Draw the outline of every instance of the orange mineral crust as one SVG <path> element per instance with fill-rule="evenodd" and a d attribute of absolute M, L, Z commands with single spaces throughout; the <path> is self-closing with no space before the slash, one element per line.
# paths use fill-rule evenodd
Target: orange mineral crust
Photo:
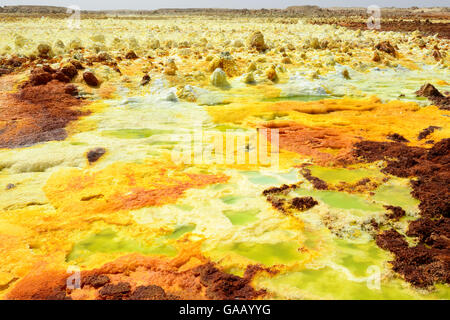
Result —
<path fill-rule="evenodd" d="M 68 124 L 84 114 L 78 108 L 83 105 L 82 101 L 73 95 L 78 91 L 74 85 L 64 83 L 53 80 L 43 85 L 32 86 L 28 85 L 21 89 L 16 93 L 0 92 L 0 148 L 11 148 L 28 146 L 36 143 L 54 140 L 62 140 L 66 138 L 67 134 L 65 128 Z"/>
<path fill-rule="evenodd" d="M 172 259 L 144 256 L 137 254 L 124 256 L 97 269 L 82 271 L 77 285 L 77 280 L 71 274 L 61 270 L 49 270 L 44 267 L 38 269 L 19 281 L 7 295 L 6 299 L 37 300 L 60 300 L 64 299 L 83 300 L 89 299 L 104 300 L 158 300 L 193 299 L 197 300 L 212 299 L 218 300 L 225 299 L 254 299 L 262 297 L 267 293 L 263 290 L 257 290 L 250 284 L 259 266 L 249 266 L 244 276 L 240 277 L 226 273 L 199 253 L 185 251 L 177 257 Z"/>
<path fill-rule="evenodd" d="M 203 174 L 185 172 L 182 167 L 170 163 L 154 162 L 149 162 L 142 164 L 133 164 L 117 162 L 107 167 L 98 171 L 74 169 L 65 169 L 56 173 L 49 178 L 44 190 L 52 205 L 65 212 L 90 213 L 104 213 L 125 210 L 137 209 L 148 206 L 158 206 L 170 203 L 175 203 L 189 188 L 200 188 L 212 184 L 227 182 L 229 178 L 225 175 Z"/>
<path fill-rule="evenodd" d="M 309 127 L 294 123 L 276 124 L 273 123 L 266 125 L 267 128 L 278 129 L 279 137 L 279 147 L 283 149 L 312 157 L 316 163 L 323 164 L 329 164 L 337 162 L 342 163 L 347 163 L 351 161 L 351 157 L 350 153 L 352 149 L 352 145 L 358 140 L 350 135 L 344 134 L 338 130 L 331 128 Z M 271 130 L 268 130 L 268 140 L 270 140 Z"/>

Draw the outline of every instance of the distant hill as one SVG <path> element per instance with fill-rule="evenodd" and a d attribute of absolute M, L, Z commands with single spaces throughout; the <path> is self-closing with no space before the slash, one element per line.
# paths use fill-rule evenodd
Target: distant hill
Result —
<path fill-rule="evenodd" d="M 67 7 L 48 6 L 28 5 L 21 5 L 19 6 L 6 6 L 0 7 L 0 12 L 3 13 L 18 13 L 35 14 L 39 13 L 40 14 L 45 14 L 66 13 L 67 9 Z"/>
<path fill-rule="evenodd" d="M 316 5 L 304 5 L 302 6 L 290 6 L 285 9 L 285 10 L 289 11 L 300 12 L 311 12 L 323 10 L 318 6 Z"/>
<path fill-rule="evenodd" d="M 320 17 L 333 16 L 337 14 L 346 16 L 363 15 L 367 13 L 367 8 L 363 7 L 334 7 L 322 8 L 316 5 L 304 5 L 302 6 L 290 6 L 285 9 L 248 9 L 204 8 L 164 8 L 153 10 L 106 10 L 88 11 L 82 10 L 82 14 L 95 15 L 102 15 L 104 14 L 122 16 L 170 15 L 204 15 L 213 16 L 240 15 L 245 16 L 249 15 L 262 17 L 267 16 L 297 17 L 306 16 L 316 16 Z M 0 13 L 20 16 L 21 15 L 48 15 L 52 14 L 58 16 L 67 15 L 67 7 L 30 5 L 18 5 L 14 6 L 6 6 L 0 7 Z M 391 7 L 382 9 L 384 15 L 394 15 L 428 14 L 442 14 L 447 15 L 450 11 L 450 7 L 439 7 L 421 8 L 417 7 L 405 8 L 395 8 Z"/>

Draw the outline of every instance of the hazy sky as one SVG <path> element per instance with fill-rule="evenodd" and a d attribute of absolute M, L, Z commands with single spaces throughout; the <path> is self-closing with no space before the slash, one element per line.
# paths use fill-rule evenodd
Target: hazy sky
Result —
<path fill-rule="evenodd" d="M 323 7 L 332 6 L 353 6 L 366 7 L 370 5 L 377 5 L 381 7 L 388 7 L 392 6 L 401 7 L 419 6 L 419 7 L 442 6 L 449 6 L 449 0 L 308 0 L 210 0 L 109 0 L 39 0 L 35 1 L 7 0 L 0 0 L 0 6 L 9 5 L 46 5 L 63 6 L 78 5 L 82 10 L 105 9 L 103 10 L 114 9 L 146 9 L 169 8 L 268 8 L 284 8 L 288 6 L 296 5 L 315 4 Z"/>

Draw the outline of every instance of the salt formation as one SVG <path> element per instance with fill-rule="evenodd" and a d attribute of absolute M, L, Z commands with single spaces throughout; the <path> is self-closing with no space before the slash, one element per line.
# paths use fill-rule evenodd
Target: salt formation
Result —
<path fill-rule="evenodd" d="M 266 77 L 273 82 L 277 82 L 279 78 L 277 73 L 276 68 L 273 64 L 272 66 L 267 69 L 265 73 L 266 73 Z"/>
<path fill-rule="evenodd" d="M 224 88 L 229 86 L 229 82 L 228 84 L 226 73 L 220 68 L 218 68 L 212 73 L 211 78 L 211 82 L 213 86 Z"/>
<path fill-rule="evenodd" d="M 253 72 L 249 72 L 245 74 L 244 74 L 242 78 L 242 81 L 247 84 L 251 84 L 255 83 L 255 80 Z"/>
<path fill-rule="evenodd" d="M 209 72 L 213 72 L 218 68 L 222 69 L 227 75 L 228 76 L 232 77 L 238 75 L 238 71 L 237 66 L 234 60 L 229 52 L 222 52 L 218 57 L 214 57 L 211 62 L 209 66 Z"/>
<path fill-rule="evenodd" d="M 261 52 L 267 50 L 268 48 L 266 44 L 265 43 L 264 36 L 260 31 L 256 31 L 250 36 L 249 41 L 249 46 L 250 48 L 254 48 L 259 51 Z"/>
<path fill-rule="evenodd" d="M 177 75 L 176 74 L 176 72 L 178 69 L 175 63 L 175 60 L 173 59 L 169 59 L 166 64 L 166 65 L 164 69 L 164 74 L 171 76 Z"/>
<path fill-rule="evenodd" d="M 252 72 L 257 70 L 257 67 L 255 62 L 251 62 L 248 67 L 247 70 L 247 72 Z"/>
<path fill-rule="evenodd" d="M 99 85 L 99 81 L 96 76 L 95 76 L 93 72 L 89 71 L 87 71 L 83 73 L 83 78 L 86 83 L 90 86 L 91 86 L 95 87 Z"/>
<path fill-rule="evenodd" d="M 40 43 L 37 48 L 39 56 L 42 57 L 47 57 L 51 54 L 51 50 L 52 50 L 50 45 L 46 43 Z"/>

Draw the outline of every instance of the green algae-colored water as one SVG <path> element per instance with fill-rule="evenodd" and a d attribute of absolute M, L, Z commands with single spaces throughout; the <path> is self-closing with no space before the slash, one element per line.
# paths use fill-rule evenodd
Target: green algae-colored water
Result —
<path fill-rule="evenodd" d="M 133 239 L 125 238 L 119 236 L 118 233 L 111 229 L 107 229 L 92 235 L 87 238 L 76 243 L 67 257 L 67 261 L 82 260 L 87 258 L 94 253 L 127 253 L 138 252 L 144 254 L 148 254 L 174 256 L 177 254 L 177 250 L 171 245 L 164 243 L 163 239 L 178 239 L 183 235 L 194 230 L 196 225 L 184 225 L 176 227 L 172 233 L 155 240 L 151 243 L 147 243 Z"/>
<path fill-rule="evenodd" d="M 360 243 L 343 239 L 336 239 L 336 247 L 335 256 L 333 260 L 338 264 L 343 266 L 348 269 L 351 273 L 357 277 L 362 277 L 367 275 L 367 270 L 372 266 L 382 267 L 384 261 L 389 260 L 389 253 L 381 249 L 372 242 L 366 242 Z"/>
<path fill-rule="evenodd" d="M 258 209 L 252 209 L 248 210 L 241 210 L 243 211 L 235 210 L 224 210 L 223 213 L 230 221 L 233 225 L 244 225 L 257 221 L 258 219 L 257 215 L 262 210 Z"/>
<path fill-rule="evenodd" d="M 444 285 L 437 285 L 436 290 L 431 293 L 421 293 L 411 287 L 399 278 L 395 277 L 387 281 L 384 275 L 387 270 L 385 262 L 391 258 L 390 254 L 380 249 L 372 241 L 359 243 L 341 239 L 337 239 L 334 244 L 333 256 L 324 265 L 315 267 L 312 266 L 298 271 L 294 270 L 277 275 L 270 279 L 259 279 L 257 282 L 270 288 L 277 288 L 279 292 L 285 292 L 288 296 L 292 289 L 298 297 L 299 293 L 304 299 L 358 299 L 362 300 L 393 299 L 403 300 L 412 299 L 449 299 L 448 287 Z"/>
<path fill-rule="evenodd" d="M 284 291 L 287 295 L 291 290 L 295 290 L 295 295 L 299 297 L 299 291 L 301 296 L 306 299 L 335 299 L 337 298 L 345 300 L 378 300 L 385 299 L 400 300 L 423 299 L 449 299 L 448 288 L 446 285 L 438 284 L 433 292 L 429 293 L 422 293 L 413 289 L 408 284 L 397 278 L 393 278 L 388 281 L 380 280 L 379 286 L 372 270 L 378 271 L 370 268 L 364 276 L 354 278 L 350 278 L 338 268 L 326 266 L 315 269 L 308 269 L 281 274 L 276 276 L 271 279 L 261 279 L 257 281 L 259 283 L 270 288 L 277 288 L 279 293 Z"/>
<path fill-rule="evenodd" d="M 420 202 L 420 201 L 412 197 L 411 193 L 411 189 L 409 186 L 397 185 L 381 185 L 375 192 L 373 199 L 377 201 L 384 202 L 394 206 L 399 206 L 406 210 L 416 207 Z"/>
<path fill-rule="evenodd" d="M 303 196 L 310 196 L 321 201 L 322 202 L 331 207 L 339 209 L 353 210 L 365 212 L 372 212 L 385 211 L 381 204 L 369 201 L 365 197 L 358 195 L 349 194 L 342 192 L 327 190 L 314 190 L 302 189 L 300 188 L 295 191 L 298 195 Z"/>
<path fill-rule="evenodd" d="M 274 185 L 280 182 L 278 178 L 269 176 L 262 175 L 258 173 L 254 173 L 256 174 L 249 174 L 249 181 L 253 183 L 253 184 L 266 185 Z"/>
<path fill-rule="evenodd" d="M 184 235 L 185 234 L 193 231 L 196 227 L 196 225 L 194 224 L 188 224 L 184 225 L 181 225 L 176 227 L 174 231 L 170 234 L 166 236 L 169 239 L 177 239 Z"/>
<path fill-rule="evenodd" d="M 298 174 L 295 169 L 284 173 L 263 173 L 256 171 L 241 171 L 240 174 L 244 175 L 252 183 L 258 185 L 274 185 L 286 183 L 294 183 L 298 181 Z"/>
<path fill-rule="evenodd" d="M 119 129 L 117 130 L 106 130 L 102 131 L 102 135 L 122 139 L 141 139 L 150 137 L 154 135 L 167 134 L 173 133 L 173 131 L 167 130 L 145 129 Z"/>
<path fill-rule="evenodd" d="M 267 266 L 272 266 L 278 264 L 284 264 L 291 263 L 303 260 L 304 256 L 298 251 L 298 243 L 293 241 L 288 242 L 268 243 L 255 243 L 237 242 L 221 246 L 213 251 L 221 253 L 231 252 Z"/>
<path fill-rule="evenodd" d="M 390 253 L 379 248 L 372 239 L 363 241 L 334 238 L 329 244 L 331 248 L 328 257 L 316 268 L 311 267 L 298 271 L 287 272 L 276 276 L 272 279 L 260 280 L 269 286 L 286 286 L 297 289 L 304 293 L 306 298 L 333 299 L 337 297 L 343 299 L 416 299 L 422 296 L 399 278 L 387 281 L 381 276 L 379 289 L 374 287 L 373 280 L 370 275 L 379 271 L 382 276 L 387 269 L 386 261 L 392 259 Z M 399 205 L 408 209 L 414 208 L 417 204 L 417 200 L 410 195 L 410 187 L 401 179 L 391 179 L 388 184 L 384 184 L 377 188 L 373 195 L 367 194 L 352 194 L 330 190 L 320 190 L 301 188 L 296 189 L 294 193 L 300 196 L 310 196 L 327 205 L 331 210 L 335 209 L 347 211 L 358 216 L 363 216 L 370 212 L 383 214 L 385 204 Z M 299 244 L 294 241 L 274 243 L 235 242 L 212 249 L 216 254 L 221 255 L 234 254 L 268 266 L 279 264 L 291 264 L 303 261 L 306 257 L 298 250 Z M 371 178 L 379 180 L 385 176 L 375 168 L 326 168 L 312 165 L 311 170 L 312 174 L 330 183 L 338 183 L 342 181 L 349 183 L 354 183 L 365 178 Z M 283 176 L 277 175 L 268 175 L 255 171 L 240 172 L 252 183 L 256 185 L 279 185 L 284 181 L 297 181 L 295 173 L 288 173 Z M 259 212 L 256 208 L 247 210 L 228 210 L 222 211 L 235 226 L 246 225 L 257 221 Z M 303 229 L 302 234 L 307 237 L 304 241 L 305 247 L 316 251 L 322 240 L 318 233 L 328 233 L 326 229 L 322 231 L 308 232 Z M 222 196 L 222 201 L 230 206 L 245 201 L 245 197 L 234 195 Z M 440 298 L 445 295 L 446 289 L 440 289 L 432 297 Z"/>
<path fill-rule="evenodd" d="M 375 190 L 373 195 L 351 194 L 329 190 L 312 190 L 300 188 L 295 191 L 300 195 L 315 197 L 331 207 L 340 209 L 355 210 L 370 212 L 381 211 L 385 210 L 383 206 L 388 204 L 401 207 L 407 210 L 412 210 L 417 207 L 419 201 L 411 196 L 411 189 L 406 179 L 391 178 L 389 182 L 381 185 Z M 316 166 L 311 166 L 310 169 L 312 175 L 332 184 L 337 184 L 340 182 L 355 183 L 365 178 L 379 179 L 384 176 L 378 169 L 366 168 L 331 168 Z"/>
<path fill-rule="evenodd" d="M 235 195 L 227 195 L 220 198 L 225 204 L 235 204 L 241 200 L 245 198 L 244 197 Z"/>
<path fill-rule="evenodd" d="M 338 297 L 341 299 L 359 299 L 363 300 L 382 299 L 413 299 L 417 297 L 414 292 L 402 289 L 399 283 L 393 283 L 385 284 L 383 281 L 379 289 L 371 288 L 370 279 L 364 279 L 350 280 L 341 272 L 331 267 L 322 267 L 324 268 L 304 270 L 300 272 L 294 272 L 276 276 L 272 279 L 267 281 L 260 282 L 270 286 L 271 281 L 274 287 L 281 286 L 292 287 L 303 293 L 305 299 L 334 299 Z"/>
<path fill-rule="evenodd" d="M 331 168 L 316 166 L 309 167 L 312 175 L 332 184 L 338 183 L 340 182 L 355 183 L 365 178 L 374 178 L 382 176 L 378 169 L 358 168 L 351 169 L 345 168 Z"/>

